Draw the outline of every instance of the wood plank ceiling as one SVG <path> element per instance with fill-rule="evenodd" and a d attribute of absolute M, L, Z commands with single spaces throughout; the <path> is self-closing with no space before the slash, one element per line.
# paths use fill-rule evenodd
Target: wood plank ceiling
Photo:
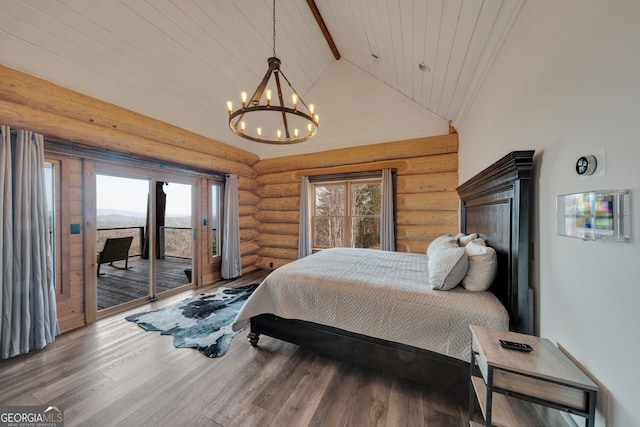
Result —
<path fill-rule="evenodd" d="M 284 72 L 306 101 L 314 103 L 321 118 L 318 136 L 302 144 L 278 146 L 249 142 L 233 134 L 227 127 L 226 100 L 238 103 L 240 90 L 253 91 L 265 73 L 273 49 L 272 0 L 3 0 L 0 4 L 0 64 L 258 154 L 262 158 L 321 151 L 327 149 L 448 133 L 448 122 L 460 124 L 525 0 L 318 0 L 314 1 L 341 56 L 336 60 L 306 0 L 277 0 L 276 51 Z M 426 72 L 418 68 L 423 62 Z"/>

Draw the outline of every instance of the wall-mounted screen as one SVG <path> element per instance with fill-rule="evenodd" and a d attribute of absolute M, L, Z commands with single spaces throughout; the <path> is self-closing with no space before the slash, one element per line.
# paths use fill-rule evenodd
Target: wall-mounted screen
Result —
<path fill-rule="evenodd" d="M 557 214 L 557 233 L 560 235 L 588 240 L 605 240 L 628 241 L 630 237 L 629 191 L 608 190 L 606 191 L 595 191 L 563 195 L 558 196 L 556 204 Z"/>

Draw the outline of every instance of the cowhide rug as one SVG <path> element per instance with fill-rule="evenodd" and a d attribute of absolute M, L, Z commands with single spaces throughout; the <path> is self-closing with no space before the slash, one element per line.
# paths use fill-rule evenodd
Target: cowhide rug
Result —
<path fill-rule="evenodd" d="M 215 292 L 207 294 L 203 293 L 182 301 L 164 309 L 127 316 L 126 320 L 134 322 L 147 331 L 160 331 L 162 335 L 174 335 L 174 347 L 185 348 L 195 348 L 208 357 L 220 357 L 226 352 L 235 333 L 231 329 L 231 325 L 242 306 L 259 284 L 253 284 L 235 288 L 218 288 Z"/>

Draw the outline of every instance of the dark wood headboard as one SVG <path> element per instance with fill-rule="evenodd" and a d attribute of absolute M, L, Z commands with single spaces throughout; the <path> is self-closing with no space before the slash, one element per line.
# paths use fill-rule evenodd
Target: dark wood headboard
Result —
<path fill-rule="evenodd" d="M 496 250 L 498 258 L 498 275 L 490 288 L 508 309 L 510 317 L 510 329 L 521 333 L 534 334 L 534 295 L 530 283 L 530 271 L 533 253 L 531 245 L 532 225 L 532 194 L 531 174 L 534 150 L 511 152 L 457 188 L 458 194 L 461 200 L 461 232 L 467 234 L 475 232 Z"/>

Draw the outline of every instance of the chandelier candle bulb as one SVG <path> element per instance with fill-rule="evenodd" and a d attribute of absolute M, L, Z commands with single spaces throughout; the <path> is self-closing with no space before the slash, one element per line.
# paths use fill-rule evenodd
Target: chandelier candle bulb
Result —
<path fill-rule="evenodd" d="M 272 93 L 271 89 L 267 89 L 266 92 L 266 105 L 269 106 L 271 105 L 271 99 Z"/>
<path fill-rule="evenodd" d="M 311 116 L 313 116 L 315 107 L 314 104 L 310 104 L 309 107 L 309 111 Z"/>
<path fill-rule="evenodd" d="M 243 121 L 240 123 L 241 127 L 241 131 L 244 135 L 246 127 L 246 123 Z"/>
<path fill-rule="evenodd" d="M 276 135 L 277 133 L 277 140 L 280 141 L 281 139 L 281 130 L 277 130 Z"/>
<path fill-rule="evenodd" d="M 298 99 L 296 94 L 292 94 L 292 105 L 294 110 L 296 110 L 297 106 L 297 101 Z"/>
<path fill-rule="evenodd" d="M 257 137 L 260 139 L 262 136 L 262 128 L 258 127 L 257 130 Z"/>
<path fill-rule="evenodd" d="M 247 103 L 247 92 L 243 91 L 241 93 L 242 107 L 245 108 Z"/>
<path fill-rule="evenodd" d="M 294 131 L 294 138 L 297 139 L 298 139 L 298 136 L 299 132 L 297 128 L 295 128 Z"/>
<path fill-rule="evenodd" d="M 230 116 L 233 110 L 233 103 L 231 101 L 227 101 L 227 107 L 229 114 Z"/>

